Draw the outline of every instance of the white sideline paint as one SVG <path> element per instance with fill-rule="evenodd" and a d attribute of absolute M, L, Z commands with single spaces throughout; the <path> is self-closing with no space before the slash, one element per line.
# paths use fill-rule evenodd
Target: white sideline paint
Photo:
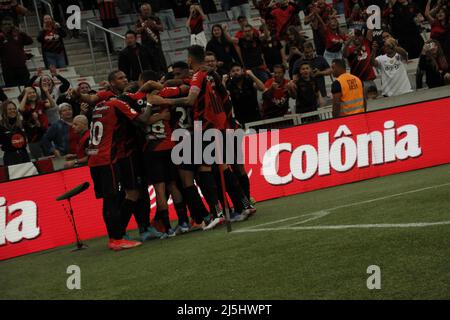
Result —
<path fill-rule="evenodd" d="M 266 231 L 282 231 L 293 230 L 291 231 L 300 230 L 334 230 L 349 229 L 353 229 L 384 228 L 418 228 L 436 226 L 446 225 L 450 225 L 450 221 L 441 221 L 443 222 L 425 223 L 415 223 L 393 224 L 370 224 L 348 225 L 339 225 L 319 226 L 297 227 L 283 227 L 275 228 L 253 229 L 245 229 L 234 231 L 236 233 L 263 232 Z"/>
<path fill-rule="evenodd" d="M 278 220 L 257 225 L 234 231 L 235 233 L 256 232 L 270 231 L 289 230 L 332 230 L 358 228 L 401 228 L 424 227 L 443 225 L 450 225 L 450 221 L 446 221 L 430 223 L 414 223 L 392 224 L 371 224 L 349 225 L 321 226 L 295 227 L 295 225 L 303 224 L 323 217 L 336 210 L 360 205 L 388 199 L 401 196 L 439 188 L 447 186 L 450 186 L 450 182 L 449 183 L 441 184 L 408 191 L 387 196 L 352 203 L 334 207 L 320 211 L 293 217 Z M 297 222 L 288 227 L 267 228 L 257 229 L 260 227 L 299 219 L 308 216 L 312 216 L 311 218 Z"/>

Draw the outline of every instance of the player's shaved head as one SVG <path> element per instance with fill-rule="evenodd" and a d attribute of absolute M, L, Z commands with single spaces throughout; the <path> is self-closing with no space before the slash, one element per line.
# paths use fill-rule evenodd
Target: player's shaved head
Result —
<path fill-rule="evenodd" d="M 203 47 L 199 45 L 192 45 L 188 50 L 188 59 L 190 59 L 191 64 L 193 63 L 198 64 L 202 64 L 204 61 L 205 56 L 205 52 Z"/>

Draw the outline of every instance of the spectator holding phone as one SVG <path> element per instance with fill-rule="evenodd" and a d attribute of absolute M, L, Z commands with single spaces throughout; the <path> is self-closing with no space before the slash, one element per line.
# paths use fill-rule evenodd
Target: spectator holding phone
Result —
<path fill-rule="evenodd" d="M 257 91 L 264 91 L 265 89 L 264 83 L 259 80 L 251 70 L 244 71 L 243 67 L 235 62 L 231 68 L 229 79 L 226 75 L 224 80 L 227 89 L 230 93 L 231 100 L 233 104 L 233 108 L 236 120 L 243 125 L 246 123 L 257 121 L 261 119 L 261 118 L 257 96 Z"/>
<path fill-rule="evenodd" d="M 359 78 L 364 84 L 364 88 L 375 85 L 374 81 L 376 77 L 374 70 L 371 63 L 371 50 L 372 46 L 371 43 L 373 30 L 369 30 L 365 38 L 360 30 L 355 30 L 351 37 L 346 41 L 343 51 L 343 56 L 348 60 L 351 69 L 351 73 Z"/>
<path fill-rule="evenodd" d="M 423 77 L 424 73 L 426 77 L 426 83 L 429 88 L 433 88 L 443 86 L 447 83 L 450 83 L 450 71 L 448 62 L 445 57 L 442 48 L 437 40 L 429 39 L 425 44 L 420 58 L 416 75 L 416 80 L 417 88 L 419 89 L 423 87 L 422 81 Z"/>
<path fill-rule="evenodd" d="M 47 69 L 51 66 L 55 66 L 57 68 L 63 68 L 68 65 L 68 61 L 64 44 L 63 39 L 67 35 L 65 30 L 61 27 L 59 23 L 55 22 L 50 15 L 45 15 L 43 18 L 43 29 L 39 33 L 37 37 L 38 42 L 40 42 L 42 47 L 42 53 L 45 65 Z"/>
<path fill-rule="evenodd" d="M 191 45 L 199 45 L 205 48 L 207 44 L 206 36 L 204 31 L 203 24 L 207 17 L 204 13 L 201 6 L 197 4 L 192 4 L 190 7 L 190 14 L 186 23 L 186 25 L 189 29 L 191 34 Z"/>

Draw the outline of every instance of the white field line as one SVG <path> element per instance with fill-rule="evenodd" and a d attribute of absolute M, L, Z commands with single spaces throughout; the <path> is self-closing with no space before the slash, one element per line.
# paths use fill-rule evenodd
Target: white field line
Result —
<path fill-rule="evenodd" d="M 314 220 L 318 219 L 327 215 L 332 211 L 336 210 L 360 205 L 393 198 L 401 196 L 444 187 L 446 186 L 450 186 L 450 183 L 447 183 L 421 188 L 382 197 L 361 201 L 339 206 L 334 207 L 311 213 L 283 219 L 256 225 L 234 231 L 235 232 L 269 231 L 280 230 L 311 230 L 318 228 L 323 229 L 338 229 L 350 228 L 353 226 L 333 226 L 311 227 L 286 227 L 272 228 L 256 229 L 260 227 L 298 219 L 307 216 L 314 216 L 311 218 L 292 224 L 292 226 L 305 223 Z M 369 225 L 358 225 L 360 226 L 383 226 L 387 229 L 390 225 L 392 227 L 395 225 L 384 224 L 371 224 Z M 422 224 L 416 224 L 398 224 L 394 226 L 404 225 L 408 227 L 420 227 Z M 450 222 L 438 222 L 438 224 L 449 224 Z M 435 224 L 428 223 L 424 226 L 430 226 Z M 365 227 L 359 227 L 360 229 Z"/>
<path fill-rule="evenodd" d="M 318 226 L 296 227 L 282 227 L 274 228 L 252 229 L 244 229 L 235 231 L 233 232 L 240 233 L 260 232 L 271 231 L 287 231 L 310 230 L 330 230 L 353 229 L 357 229 L 380 228 L 418 228 L 447 225 L 450 225 L 450 221 L 441 221 L 443 222 L 425 223 L 414 223 L 392 224 L 370 224 L 348 225 L 340 225 Z"/>

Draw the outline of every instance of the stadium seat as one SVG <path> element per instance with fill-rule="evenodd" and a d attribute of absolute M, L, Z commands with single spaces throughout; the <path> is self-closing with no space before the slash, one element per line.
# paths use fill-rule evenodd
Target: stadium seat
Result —
<path fill-rule="evenodd" d="M 182 27 L 184 28 L 173 29 L 169 31 L 169 34 L 171 39 L 175 39 L 187 37 L 190 37 L 190 33 L 188 31 L 186 27 Z"/>
<path fill-rule="evenodd" d="M 3 90 L 5 94 L 10 100 L 13 99 L 17 99 L 19 96 L 21 92 L 21 89 L 20 91 L 19 87 L 4 87 Z"/>
<path fill-rule="evenodd" d="M 216 13 L 212 13 L 208 15 L 209 21 L 211 23 L 215 23 L 228 21 L 229 19 L 226 12 L 218 12 Z"/>
<path fill-rule="evenodd" d="M 174 50 L 171 45 L 170 40 L 164 40 L 166 41 L 161 41 L 162 49 L 165 52 L 169 51 Z"/>
<path fill-rule="evenodd" d="M 112 40 L 114 45 L 114 49 L 115 51 L 119 51 L 123 49 L 125 47 L 125 43 L 124 40 L 116 36 L 111 35 Z M 124 26 L 118 26 L 120 27 L 110 28 L 108 29 L 120 35 L 124 36 L 127 31 L 128 31 L 128 27 Z"/>
<path fill-rule="evenodd" d="M 170 47 L 174 50 L 180 50 L 188 48 L 190 45 L 190 37 L 183 37 L 185 38 L 174 39 L 170 40 Z"/>
<path fill-rule="evenodd" d="M 133 24 L 134 22 L 128 14 L 124 15 L 119 15 L 118 17 L 120 26 L 121 24 L 121 26 L 128 25 L 126 26 Z"/>
<path fill-rule="evenodd" d="M 76 71 L 74 67 L 67 67 L 63 68 L 57 69 L 59 75 L 60 75 L 65 78 L 72 78 L 77 77 L 79 76 Z"/>
<path fill-rule="evenodd" d="M 239 30 L 240 30 L 240 26 L 238 22 L 236 21 L 230 21 L 226 24 L 228 25 L 228 30 L 231 35 L 234 35 L 235 32 Z"/>
<path fill-rule="evenodd" d="M 187 51 L 185 50 L 181 50 L 183 51 L 173 51 L 168 53 L 169 58 L 172 64 L 179 61 L 186 61 L 187 59 Z"/>
<path fill-rule="evenodd" d="M 176 19 L 175 28 L 181 28 L 186 27 L 187 18 L 178 18 Z"/>
<path fill-rule="evenodd" d="M 259 17 L 255 17 L 250 19 L 249 24 L 253 27 L 257 29 L 259 29 L 259 28 L 262 24 L 261 18 Z"/>
<path fill-rule="evenodd" d="M 260 17 L 259 10 L 255 8 L 253 8 L 252 10 L 251 8 L 250 15 L 252 17 Z"/>
<path fill-rule="evenodd" d="M 166 31 L 162 31 L 160 34 L 160 39 L 162 40 L 166 40 L 170 39 L 170 37 L 169 32 L 165 30 Z"/>
<path fill-rule="evenodd" d="M 39 49 L 40 48 L 34 47 L 30 48 L 25 48 L 24 50 L 26 54 L 32 54 L 34 58 L 35 57 L 42 57 L 42 55 Z"/>

